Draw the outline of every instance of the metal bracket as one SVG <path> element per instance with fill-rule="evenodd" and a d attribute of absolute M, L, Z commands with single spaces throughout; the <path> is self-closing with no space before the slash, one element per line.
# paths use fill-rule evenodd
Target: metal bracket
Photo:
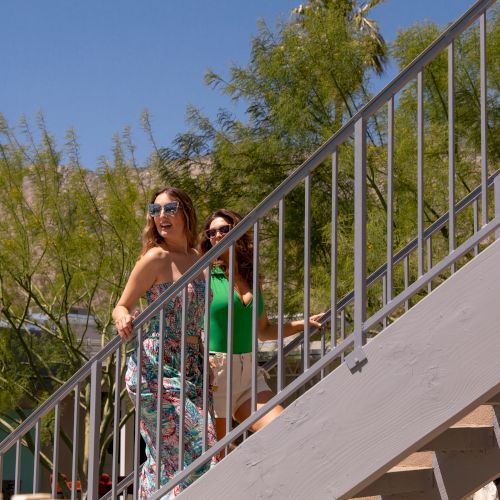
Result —
<path fill-rule="evenodd" d="M 367 362 L 367 357 L 364 351 L 361 347 L 356 347 L 350 354 L 345 357 L 345 363 L 351 372 L 357 371 L 363 365 Z"/>

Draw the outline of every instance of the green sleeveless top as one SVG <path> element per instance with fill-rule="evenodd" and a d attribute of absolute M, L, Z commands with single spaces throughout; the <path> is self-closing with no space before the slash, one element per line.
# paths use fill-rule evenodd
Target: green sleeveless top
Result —
<path fill-rule="evenodd" d="M 211 281 L 212 299 L 210 307 L 210 329 L 209 350 L 213 352 L 227 352 L 228 302 L 228 295 L 229 283 L 227 278 L 223 271 L 219 266 L 212 270 Z M 234 291 L 233 296 L 234 312 L 233 335 L 233 354 L 240 354 L 252 352 L 252 314 L 254 298 L 245 306 L 241 301 L 236 291 Z M 264 307 L 261 293 L 258 293 L 258 319 L 262 316 Z"/>

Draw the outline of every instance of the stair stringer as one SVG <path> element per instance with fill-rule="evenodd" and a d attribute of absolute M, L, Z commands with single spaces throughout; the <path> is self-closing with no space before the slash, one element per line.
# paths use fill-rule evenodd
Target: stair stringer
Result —
<path fill-rule="evenodd" d="M 500 350 L 500 243 L 496 241 L 365 346 L 367 363 L 352 374 L 344 364 L 326 377 L 289 406 L 276 420 L 244 442 L 218 465 L 203 476 L 181 494 L 182 499 L 235 499 L 277 498 L 297 499 L 310 498 L 327 499 L 352 497 L 407 455 L 419 449 L 477 406 L 500 392 L 499 354 Z"/>

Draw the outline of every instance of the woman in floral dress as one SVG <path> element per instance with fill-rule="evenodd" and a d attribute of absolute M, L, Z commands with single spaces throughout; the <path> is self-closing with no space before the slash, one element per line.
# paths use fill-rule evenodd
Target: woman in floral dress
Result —
<path fill-rule="evenodd" d="M 148 303 L 152 302 L 196 262 L 198 255 L 195 249 L 197 239 L 195 210 L 189 197 L 181 189 L 165 188 L 158 191 L 152 196 L 143 237 L 143 249 L 125 287 L 123 294 L 113 312 L 113 317 L 118 334 L 126 341 L 132 336 L 132 321 L 136 315 L 131 312 L 141 296 L 146 295 Z M 182 300 L 178 295 L 165 306 L 165 320 L 163 370 L 160 484 L 165 485 L 179 470 L 179 418 L 181 406 L 181 330 Z M 202 454 L 203 406 L 203 351 L 201 339 L 205 294 L 205 282 L 203 276 L 199 276 L 190 283 L 187 290 L 186 333 L 186 365 L 184 444 L 183 467 L 187 466 Z M 127 388 L 134 403 L 140 380 L 141 415 L 140 430 L 146 445 L 146 460 L 141 471 L 140 498 L 146 498 L 156 491 L 156 436 L 158 388 L 159 316 L 155 316 L 151 321 L 143 340 L 143 364 L 139 374 L 135 349 L 129 359 L 126 377 Z M 214 457 L 211 462 L 174 488 L 166 498 L 172 498 L 217 461 Z M 208 446 L 214 445 L 216 439 L 211 411 L 208 416 Z"/>

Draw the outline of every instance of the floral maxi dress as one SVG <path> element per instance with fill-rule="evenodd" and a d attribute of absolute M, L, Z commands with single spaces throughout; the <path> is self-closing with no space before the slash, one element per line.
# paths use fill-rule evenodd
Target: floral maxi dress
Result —
<path fill-rule="evenodd" d="M 179 295 L 165 306 L 165 325 L 163 367 L 161 462 L 161 486 L 165 485 L 178 471 L 179 461 L 179 419 L 181 404 L 180 398 L 181 382 L 181 334 L 182 300 Z M 203 354 L 201 350 L 201 342 L 205 297 L 205 281 L 199 278 L 188 285 L 186 323 L 186 335 L 199 337 L 200 341 L 195 345 L 186 342 L 186 368 L 184 446 L 183 466 L 186 467 L 202 454 L 203 410 Z M 140 432 L 146 444 L 146 459 L 140 475 L 140 498 L 149 498 L 156 490 L 156 439 L 157 417 L 159 333 L 159 314 L 151 320 L 147 332 L 143 338 L 143 362 L 140 384 L 141 417 Z M 129 359 L 125 379 L 129 394 L 135 404 L 138 379 L 137 353 L 135 349 Z M 165 498 L 175 497 L 195 479 L 217 462 L 215 456 L 207 465 L 199 469 L 178 485 Z M 152 302 L 173 283 L 154 284 L 146 293 L 148 304 Z M 217 440 L 210 407 L 208 418 L 208 446 L 212 446 Z"/>

